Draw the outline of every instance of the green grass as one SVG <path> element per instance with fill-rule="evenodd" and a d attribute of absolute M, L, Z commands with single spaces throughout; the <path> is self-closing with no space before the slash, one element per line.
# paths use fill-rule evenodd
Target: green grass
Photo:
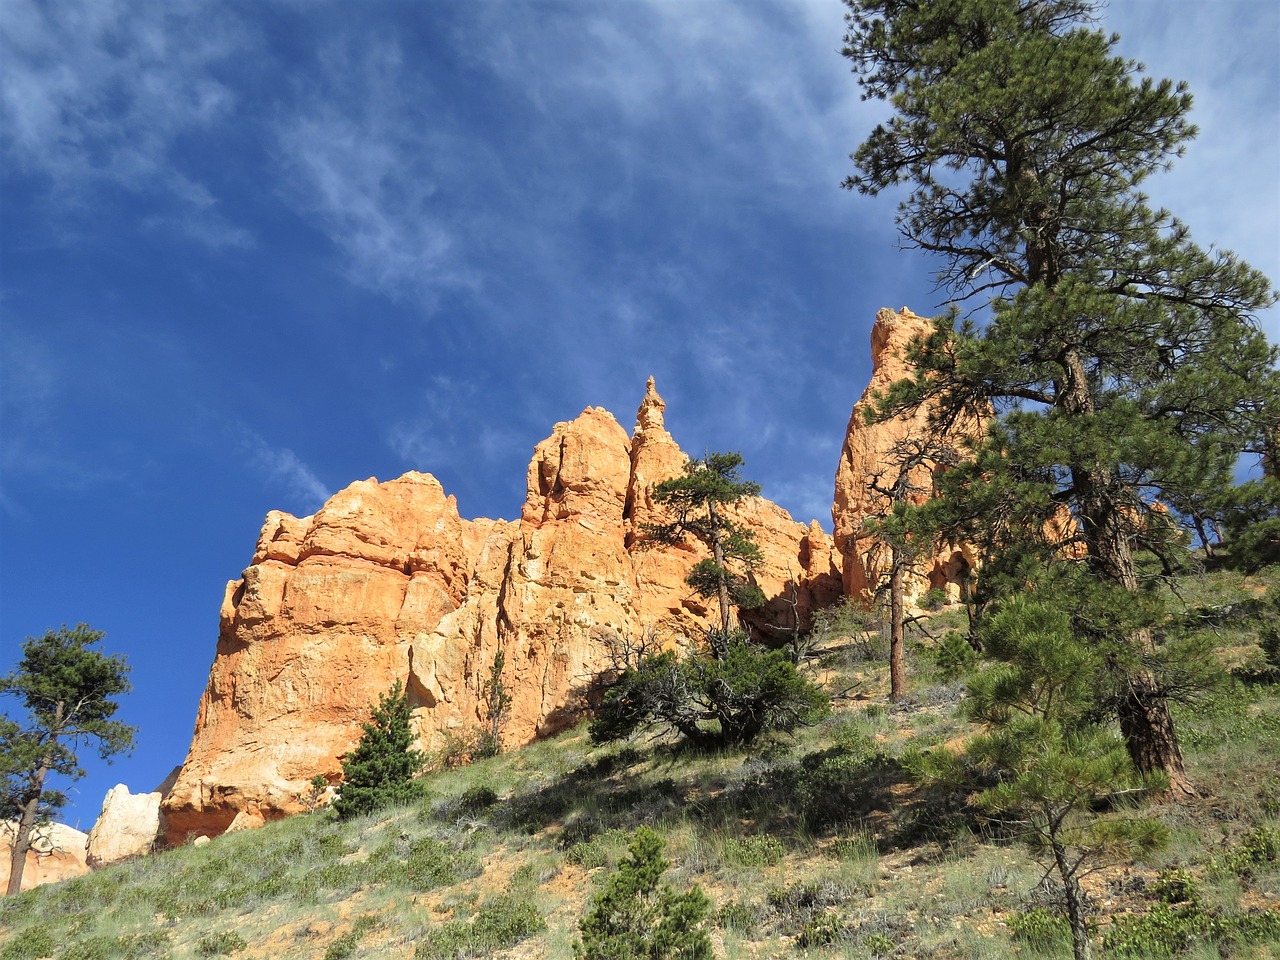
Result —
<path fill-rule="evenodd" d="M 507 956 L 570 957 L 578 922 L 642 823 L 667 839 L 668 881 L 681 891 L 697 884 L 712 898 L 717 958 L 907 958 L 1067 957 L 1044 919 L 1046 895 L 1037 866 L 953 791 L 918 789 L 910 772 L 920 753 L 963 736 L 968 731 L 957 704 L 964 680 L 930 660 L 937 643 L 918 636 L 908 701 L 891 707 L 883 697 L 887 674 L 876 645 L 833 634 L 819 661 L 862 684 L 829 720 L 792 738 L 764 739 L 751 749 L 705 754 L 658 741 L 594 750 L 582 729 L 464 767 L 437 771 L 424 778 L 427 796 L 416 805 L 339 822 L 325 810 L 148 857 L 0 901 L 0 960 L 228 957 L 281 960 Z M 1123 864 L 1089 879 L 1099 958 L 1133 956 L 1145 948 L 1184 960 L 1280 956 L 1267 908 L 1280 900 L 1280 685 L 1227 678 L 1210 695 L 1176 713 L 1191 773 L 1207 794 L 1194 804 L 1154 809 L 1170 830 L 1172 843 L 1149 862 Z M 1260 578 L 1215 572 L 1189 581 L 1170 634 L 1211 633 L 1228 667 L 1253 655 L 1268 612 L 1255 599 L 1280 577 L 1274 570 Z M 1160 899 L 1172 876 L 1196 887 L 1199 913 L 1192 918 Z M 964 614 L 951 607 L 934 618 L 949 630 Z"/>

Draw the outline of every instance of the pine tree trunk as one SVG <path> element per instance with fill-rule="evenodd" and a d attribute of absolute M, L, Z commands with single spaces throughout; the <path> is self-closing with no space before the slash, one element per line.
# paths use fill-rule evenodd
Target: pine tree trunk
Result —
<path fill-rule="evenodd" d="M 1066 850 L 1055 837 L 1050 840 L 1055 863 L 1063 882 L 1064 896 L 1072 938 L 1074 960 L 1090 960 L 1091 953 L 1088 930 L 1085 920 L 1082 894 L 1078 880 L 1067 861 Z"/>
<path fill-rule="evenodd" d="M 1169 796 L 1180 801 L 1197 795 L 1186 772 L 1178 737 L 1167 700 L 1154 673 L 1144 666 L 1124 676 L 1125 693 L 1117 707 L 1118 720 L 1128 754 L 1136 769 L 1143 774 L 1162 772 L 1169 780 Z M 1080 505 L 1080 517 L 1090 568 L 1102 579 L 1135 594 L 1139 586 L 1132 548 L 1131 519 L 1124 516 L 1124 507 L 1118 496 L 1118 484 L 1104 467 L 1075 467 L 1071 474 Z M 1063 408 L 1070 414 L 1086 416 L 1094 412 L 1084 367 L 1077 356 L 1067 356 L 1068 385 L 1063 391 Z M 1139 628 L 1125 638 L 1134 651 L 1144 657 L 1155 652 L 1154 638 L 1150 628 Z"/>
<path fill-rule="evenodd" d="M 12 843 L 10 869 L 6 896 L 20 893 L 25 866 L 26 855 L 31 847 L 31 840 L 34 829 L 44 782 L 49 769 L 49 762 L 44 762 L 39 769 L 32 784 L 32 791 L 23 808 Z"/>
<path fill-rule="evenodd" d="M 720 533 L 717 513 L 713 503 L 709 508 L 712 530 L 712 548 L 714 561 L 720 573 L 718 588 L 718 597 L 721 616 L 722 633 L 727 634 L 730 628 L 730 599 L 726 567 L 726 559 Z"/>
<path fill-rule="evenodd" d="M 895 547 L 893 551 L 890 584 L 890 701 L 897 703 L 905 695 L 906 677 L 904 654 L 904 585 L 906 564 L 899 549 Z"/>

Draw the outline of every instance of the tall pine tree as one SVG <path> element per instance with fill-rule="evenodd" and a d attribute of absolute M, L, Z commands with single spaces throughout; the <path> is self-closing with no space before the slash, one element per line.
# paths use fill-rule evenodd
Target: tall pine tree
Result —
<path fill-rule="evenodd" d="M 1038 534 L 1065 507 L 1085 562 L 1096 577 L 1135 595 L 1141 588 L 1136 552 L 1161 545 L 1149 536 L 1154 501 L 1185 502 L 1194 492 L 1229 486 L 1241 453 L 1260 452 L 1280 405 L 1276 352 L 1261 333 L 1255 314 L 1276 301 L 1268 280 L 1230 254 L 1193 245 L 1185 226 L 1166 211 L 1152 209 L 1138 187 L 1148 175 L 1169 165 L 1196 131 L 1186 118 L 1192 102 L 1183 85 L 1144 78 L 1140 66 L 1113 53 L 1117 38 L 1093 29 L 1095 6 L 1087 0 L 847 0 L 845 49 L 867 97 L 888 100 L 895 114 L 873 130 L 853 156 L 859 172 L 844 185 L 872 195 L 905 184 L 897 221 L 907 246 L 928 252 L 940 262 L 939 281 L 956 302 L 990 299 L 990 317 L 983 325 L 948 317 L 918 349 L 915 380 L 898 385 L 884 401 L 885 413 L 932 399 L 939 428 L 970 404 L 991 402 L 999 416 L 970 469 L 950 473 L 947 484 L 958 514 L 976 525 L 999 521 L 1010 538 Z M 1115 709 L 1127 750 L 1139 772 L 1163 771 L 1175 796 L 1194 792 L 1185 772 L 1150 623 L 1116 634 L 1112 670 L 1124 675 Z"/>
<path fill-rule="evenodd" d="M 112 718 L 119 706 L 115 698 L 129 691 L 128 666 L 123 657 L 105 654 L 93 648 L 105 635 L 80 623 L 76 628 L 65 627 L 26 640 L 18 669 L 0 679 L 0 693 L 20 700 L 26 718 L 19 720 L 0 716 L 0 791 L 0 819 L 15 823 L 7 895 L 20 891 L 27 852 L 40 825 L 66 801 L 63 792 L 47 788 L 50 775 L 74 780 L 84 775 L 77 753 L 83 746 L 93 744 L 102 760 L 132 748 L 135 729 Z"/>

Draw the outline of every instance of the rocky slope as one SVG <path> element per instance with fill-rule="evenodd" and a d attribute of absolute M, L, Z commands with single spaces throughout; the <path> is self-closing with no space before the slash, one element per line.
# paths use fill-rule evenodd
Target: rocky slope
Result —
<path fill-rule="evenodd" d="M 569 723 L 587 680 L 602 666 L 606 639 L 653 629 L 674 644 L 694 639 L 709 625 L 712 612 L 682 581 L 702 553 L 696 544 L 645 550 L 642 524 L 655 518 L 652 486 L 679 472 L 687 459 L 665 429 L 662 401 L 650 379 L 631 437 L 604 409 L 590 408 L 537 445 L 528 471 L 526 498 L 519 521 L 461 519 L 454 499 L 428 474 L 410 473 L 392 481 L 362 480 L 335 495 L 311 518 L 269 513 L 249 568 L 226 588 L 216 657 L 200 704 L 191 751 L 163 805 L 169 842 L 262 822 L 301 809 L 299 797 L 317 771 L 336 781 L 340 756 L 354 745 L 370 705 L 397 680 L 407 685 L 421 742 L 427 750 L 480 725 L 482 687 L 496 652 L 503 650 L 513 705 L 503 738 L 509 746 L 524 743 Z M 741 505 L 740 518 L 755 530 L 765 558 L 755 577 L 771 603 L 750 622 L 760 632 L 788 630 L 841 594 L 830 541 L 816 523 L 805 527 L 769 501 L 753 499 Z"/>

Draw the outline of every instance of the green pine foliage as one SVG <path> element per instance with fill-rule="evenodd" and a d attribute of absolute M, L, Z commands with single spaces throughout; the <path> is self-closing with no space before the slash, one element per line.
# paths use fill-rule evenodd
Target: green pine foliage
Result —
<path fill-rule="evenodd" d="M 653 502 L 665 505 L 671 517 L 667 523 L 646 525 L 645 532 L 649 544 L 678 544 L 691 535 L 712 551 L 712 557 L 697 562 L 686 581 L 700 597 L 718 599 L 721 615 L 721 632 L 731 630 L 731 604 L 744 608 L 759 607 L 766 601 L 763 594 L 748 575 L 761 558 L 751 530 L 725 516 L 723 508 L 760 493 L 760 485 L 742 480 L 739 474 L 744 459 L 738 453 L 709 453 L 704 458 L 691 460 L 686 466 L 684 474 L 664 481 L 654 487 Z"/>
<path fill-rule="evenodd" d="M 666 842 L 648 827 L 640 827 L 634 835 L 626 857 L 621 860 L 602 893 L 595 898 L 590 911 L 579 924 L 581 938 L 573 944 L 577 960 L 711 960 L 713 953 L 706 927 L 712 904 L 698 887 L 680 894 L 661 880 L 670 863 L 661 855 Z"/>
<path fill-rule="evenodd" d="M 476 759 L 495 756 L 502 752 L 502 732 L 510 712 L 512 698 L 503 679 L 505 664 L 505 651 L 500 649 L 494 655 L 488 676 L 483 686 L 481 700 L 484 723 L 479 735 L 476 753 Z"/>
<path fill-rule="evenodd" d="M 1229 554 L 1228 561 L 1231 566 L 1249 572 L 1255 572 L 1265 566 L 1280 563 L 1280 477 L 1268 475 L 1225 490 L 1219 499 Z"/>
<path fill-rule="evenodd" d="M 46 785 L 50 775 L 76 780 L 85 774 L 76 755 L 83 746 L 92 745 L 103 760 L 131 749 L 136 729 L 113 719 L 118 707 L 116 697 L 129 691 L 128 666 L 123 657 L 104 654 L 94 648 L 105 635 L 81 623 L 74 628 L 63 627 L 26 640 L 17 669 L 0 679 L 0 695 L 16 699 L 22 705 L 18 720 L 0 716 L 0 819 L 18 823 L 12 845 L 8 894 L 19 891 L 27 853 L 35 831 L 65 802 L 65 794 Z"/>
<path fill-rule="evenodd" d="M 363 736 L 354 751 L 342 758 L 343 782 L 333 805 L 340 819 L 346 819 L 386 807 L 409 804 L 420 798 L 421 790 L 414 779 L 425 765 L 425 756 L 414 747 L 415 739 L 409 724 L 410 712 L 406 693 L 398 680 L 394 687 L 380 698 L 370 720 L 363 725 Z"/>
<path fill-rule="evenodd" d="M 1107 669 L 1098 647 L 1086 641 L 1073 627 L 1072 609 L 1075 599 L 1067 590 L 1039 590 L 1011 598 L 983 625 L 982 636 L 992 666 L 970 679 L 970 696 L 966 704 L 970 718 L 985 725 L 986 732 L 969 741 L 966 756 L 995 783 L 977 796 L 979 806 L 1017 830 L 1034 854 L 1060 884 L 1062 902 L 1076 960 L 1089 958 L 1091 931 L 1080 880 L 1103 865 L 1136 859 L 1164 844 L 1168 830 L 1156 819 L 1131 812 L 1103 817 L 1096 812 L 1163 785 L 1158 775 L 1141 776 L 1134 768 L 1120 738 L 1098 723 L 1099 678 Z"/>

